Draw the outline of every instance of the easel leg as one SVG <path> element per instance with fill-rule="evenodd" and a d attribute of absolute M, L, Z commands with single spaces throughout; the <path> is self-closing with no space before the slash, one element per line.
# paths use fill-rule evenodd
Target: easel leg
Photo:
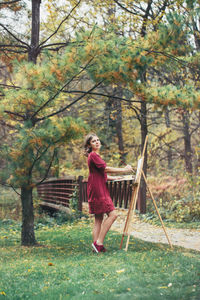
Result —
<path fill-rule="evenodd" d="M 136 206 L 136 202 L 138 193 L 139 186 L 137 184 L 134 188 L 133 193 L 131 200 L 130 206 L 128 212 L 127 218 L 125 224 L 122 237 L 120 245 L 120 249 L 121 249 L 123 244 L 124 236 L 127 235 L 131 219 L 133 210 L 134 210 Z M 129 240 L 130 238 L 130 234 L 128 234 L 127 242 L 126 243 L 126 247 L 125 249 L 127 252 Z"/>
<path fill-rule="evenodd" d="M 147 183 L 146 177 L 142 169 L 142 174 L 144 179 L 149 192 L 153 202 L 155 208 L 161 222 L 162 226 L 163 229 L 167 238 L 169 244 L 172 249 L 173 247 L 167 233 L 162 219 L 159 212 L 157 207 L 156 202 L 150 189 Z"/>
<path fill-rule="evenodd" d="M 125 250 L 126 252 L 128 250 L 128 246 L 130 238 L 130 234 L 128 234 L 126 245 Z"/>
<path fill-rule="evenodd" d="M 142 154 L 142 156 L 138 161 L 138 163 L 136 175 L 133 192 L 132 194 L 131 201 L 127 217 L 125 224 L 123 233 L 121 241 L 120 248 L 121 249 L 122 247 L 124 236 L 128 234 L 125 251 L 126 250 L 127 251 L 130 238 L 130 233 L 129 235 L 128 230 L 130 223 L 130 219 L 132 215 L 132 212 L 135 211 L 136 207 L 137 200 L 138 194 L 139 189 L 140 185 L 141 174 L 143 166 L 144 158 L 144 154 L 146 150 L 146 148 L 148 136 L 146 136 Z"/>
<path fill-rule="evenodd" d="M 124 233 L 123 233 L 120 245 L 120 250 L 122 248 L 124 237 L 125 236 Z"/>
<path fill-rule="evenodd" d="M 130 217 L 132 206 L 130 205 L 128 212 L 127 218 L 125 224 L 122 237 L 120 245 L 120 249 L 121 249 L 123 244 L 124 236 L 127 235 L 128 228 L 130 223 Z"/>

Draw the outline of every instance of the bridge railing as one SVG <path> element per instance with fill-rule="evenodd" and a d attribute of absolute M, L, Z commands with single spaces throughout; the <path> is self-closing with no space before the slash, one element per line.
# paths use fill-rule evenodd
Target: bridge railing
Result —
<path fill-rule="evenodd" d="M 54 179 L 54 178 L 47 180 L 42 183 L 37 187 L 38 195 L 41 200 L 41 206 L 53 207 L 55 205 L 61 205 L 69 208 L 70 203 L 70 199 L 73 193 L 77 188 L 78 194 L 78 209 L 82 212 L 82 202 L 88 202 L 87 195 L 87 180 L 80 176 L 78 178 L 74 176 L 68 176 L 64 178 L 59 178 Z M 107 186 L 110 193 L 111 198 L 115 207 L 128 208 L 130 201 L 132 193 L 133 180 L 121 180 L 117 181 L 108 181 Z"/>

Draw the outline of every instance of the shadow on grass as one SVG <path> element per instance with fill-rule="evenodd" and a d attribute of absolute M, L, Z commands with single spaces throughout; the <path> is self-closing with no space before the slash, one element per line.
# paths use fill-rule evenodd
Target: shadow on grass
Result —
<path fill-rule="evenodd" d="M 126 254 L 135 253 L 142 254 L 155 251 L 162 252 L 174 252 L 178 251 L 196 253 L 196 251 L 191 250 L 187 250 L 181 247 L 175 247 L 171 249 L 168 244 L 154 243 L 144 241 L 131 237 L 130 240 L 127 253 L 124 249 L 126 245 L 126 236 L 124 239 L 123 246 L 120 251 L 120 244 L 122 236 L 121 234 L 110 231 L 105 240 L 106 253 L 98 253 L 100 254 L 93 253 L 91 245 L 92 243 L 91 229 L 89 225 L 82 227 L 80 222 L 74 226 L 71 223 L 67 225 L 40 229 L 35 230 L 37 240 L 39 245 L 31 247 L 22 247 L 20 240 L 20 231 L 21 227 L 20 224 L 16 224 L 8 222 L 4 224 L 4 231 L 0 241 L 0 247 L 10 249 L 14 248 L 22 251 L 42 253 L 49 256 L 52 253 L 63 256 L 74 255 L 89 255 L 96 256 L 103 255 L 109 256 L 117 253 Z"/>
<path fill-rule="evenodd" d="M 187 300 L 189 295 L 193 295 L 192 299 L 196 300 L 199 290 L 197 277 L 199 268 L 198 255 L 190 252 L 182 252 L 175 249 L 171 251 L 167 245 L 157 244 L 142 241 L 131 237 L 127 253 L 119 249 L 121 238 L 121 234 L 114 232 L 109 232 L 104 244 L 109 251 L 98 254 L 92 252 L 91 226 L 82 222 L 73 224 L 66 224 L 61 226 L 37 228 L 36 233 L 37 240 L 41 247 L 20 247 L 20 228 L 13 225 L 3 227 L 3 233 L 0 240 L 1 251 L 0 262 L 0 281 L 2 281 L 2 290 L 9 299 L 42 299 L 46 300 L 63 299 L 78 300 L 76 299 L 92 300 L 109 299 L 107 300 L 120 299 L 152 300 L 159 299 L 182 299 Z M 124 238 L 124 248 L 126 242 L 126 238 Z"/>

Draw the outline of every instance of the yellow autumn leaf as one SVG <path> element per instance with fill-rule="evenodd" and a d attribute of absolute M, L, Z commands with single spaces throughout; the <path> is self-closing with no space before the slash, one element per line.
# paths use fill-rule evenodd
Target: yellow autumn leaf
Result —
<path fill-rule="evenodd" d="M 120 274 L 126 271 L 124 270 L 126 269 L 120 269 L 122 270 L 117 270 L 116 273 Z"/>

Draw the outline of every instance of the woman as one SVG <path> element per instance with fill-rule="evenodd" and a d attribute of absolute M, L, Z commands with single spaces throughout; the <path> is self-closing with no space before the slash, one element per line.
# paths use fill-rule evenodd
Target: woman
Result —
<path fill-rule="evenodd" d="M 93 230 L 93 240 L 92 247 L 97 253 L 101 252 L 105 252 L 106 250 L 103 244 L 105 237 L 111 226 L 117 217 L 113 203 L 106 185 L 106 180 L 115 180 L 120 177 L 113 176 L 107 176 L 107 172 L 109 174 L 115 173 L 116 174 L 124 174 L 131 173 L 133 170 L 130 164 L 123 168 L 108 167 L 104 161 L 100 158 L 99 152 L 101 145 L 101 143 L 97 135 L 93 133 L 86 135 L 84 147 L 85 154 L 88 158 L 89 175 L 88 180 L 87 190 L 88 196 L 89 212 L 95 216 L 95 220 Z M 103 222 L 103 218 L 105 213 L 107 214 L 107 218 Z"/>

